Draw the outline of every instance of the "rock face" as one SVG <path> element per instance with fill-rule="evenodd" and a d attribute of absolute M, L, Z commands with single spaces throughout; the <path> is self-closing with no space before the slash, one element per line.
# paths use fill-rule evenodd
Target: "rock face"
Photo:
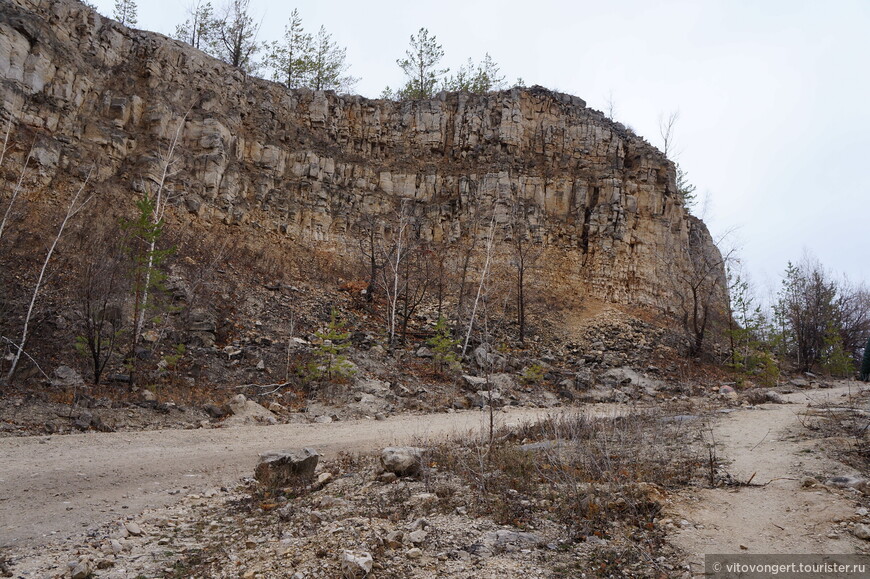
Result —
<path fill-rule="evenodd" d="M 277 84 L 250 77 L 186 45 L 154 33 L 128 29 L 73 0 L 0 0 L 0 102 L 18 120 L 12 135 L 22 143 L 35 141 L 29 187 L 46 195 L 78 185 L 97 160 L 91 183 L 129 201 L 155 186 L 162 172 L 162 157 L 176 133 L 179 141 L 168 190 L 176 202 L 175 212 L 210 225 L 222 222 L 267 231 L 328 250 L 347 246 L 348 238 L 367 222 L 382 227 L 400 206 L 415 218 L 420 237 L 433 243 L 485 237 L 487 224 L 494 223 L 499 241 L 507 239 L 511 215 L 520 212 L 533 237 L 546 247 L 543 284 L 608 301 L 675 310 L 680 302 L 671 283 L 674 267 L 690 269 L 693 255 L 716 251 L 705 228 L 689 219 L 676 192 L 674 165 L 655 148 L 623 126 L 590 109 L 579 98 L 534 87 L 480 95 L 445 92 L 428 101 L 395 102 L 304 90 L 290 91 Z M 207 344 L 214 330 L 210 319 L 193 321 Z M 22 167 L 27 152 L 18 147 L 9 157 L 13 170 Z"/>

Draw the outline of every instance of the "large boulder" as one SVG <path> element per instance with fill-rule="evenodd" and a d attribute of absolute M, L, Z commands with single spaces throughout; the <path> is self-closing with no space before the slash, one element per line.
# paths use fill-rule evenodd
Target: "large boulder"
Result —
<path fill-rule="evenodd" d="M 492 347 L 488 343 L 484 343 L 473 350 L 473 359 L 477 367 L 482 371 L 499 372 L 503 371 L 507 365 L 507 358 L 499 353 L 492 351 Z"/>
<path fill-rule="evenodd" d="M 489 406 L 496 408 L 504 407 L 504 400 L 499 392 L 494 390 L 478 390 L 477 392 L 469 396 L 472 407 L 483 408 Z"/>
<path fill-rule="evenodd" d="M 254 401 L 248 400 L 244 395 L 240 394 L 231 399 L 227 404 L 227 409 L 232 415 L 223 422 L 224 426 L 237 426 L 260 423 L 271 424 L 278 424 L 277 417 L 267 409 Z"/>
<path fill-rule="evenodd" d="M 382 450 L 381 457 L 381 462 L 385 471 L 394 473 L 399 476 L 413 476 L 418 474 L 421 470 L 423 462 L 423 454 L 425 449 L 417 447 L 387 447 Z"/>
<path fill-rule="evenodd" d="M 255 469 L 255 478 L 264 486 L 270 488 L 281 488 L 307 481 L 312 478 L 320 456 L 318 452 L 310 448 L 301 448 L 282 451 L 274 451 L 266 453 L 260 455 L 260 460 Z"/>
<path fill-rule="evenodd" d="M 479 390 L 486 387 L 487 383 L 487 379 L 483 377 L 474 376 L 470 375 L 463 375 L 462 378 L 465 383 L 466 387 L 474 391 Z"/>

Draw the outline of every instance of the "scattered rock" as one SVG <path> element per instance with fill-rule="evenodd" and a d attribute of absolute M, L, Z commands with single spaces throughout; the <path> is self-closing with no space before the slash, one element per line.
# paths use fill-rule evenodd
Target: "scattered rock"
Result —
<path fill-rule="evenodd" d="M 341 558 L 341 568 L 343 579 L 359 579 L 364 577 L 371 572 L 373 565 L 373 558 L 371 554 L 367 553 L 358 554 L 348 551 L 344 551 Z"/>
<path fill-rule="evenodd" d="M 500 393 L 492 390 L 479 390 L 472 396 L 472 406 L 480 408 L 491 406 L 494 408 L 498 408 L 503 406 L 504 402 Z"/>
<path fill-rule="evenodd" d="M 406 551 L 406 557 L 413 560 L 421 558 L 423 554 L 422 550 L 418 547 L 414 547 Z"/>
<path fill-rule="evenodd" d="M 61 365 L 54 370 L 51 381 L 52 386 L 60 388 L 73 387 L 84 385 L 84 380 L 77 371 L 65 365 Z"/>
<path fill-rule="evenodd" d="M 428 534 L 425 530 L 419 529 L 408 534 L 407 538 L 410 543 L 418 546 L 424 543 Z"/>
<path fill-rule="evenodd" d="M 398 476 L 413 476 L 419 474 L 422 466 L 422 461 L 423 453 L 425 449 L 417 447 L 388 447 L 382 450 L 381 457 L 381 463 L 385 471 L 394 473 Z"/>
<path fill-rule="evenodd" d="M 870 540 L 870 525 L 860 523 L 856 524 L 852 531 L 853 535 L 860 539 L 865 540 Z"/>
<path fill-rule="evenodd" d="M 772 390 L 768 390 L 765 394 L 765 396 L 768 402 L 776 404 L 784 404 L 785 400 L 782 395 L 777 392 Z"/>
<path fill-rule="evenodd" d="M 140 335 L 143 341 L 153 344 L 160 340 L 160 335 L 158 331 L 154 330 L 147 330 Z"/>
<path fill-rule="evenodd" d="M 825 481 L 825 486 L 832 486 L 842 488 L 847 488 L 854 489 L 866 496 L 870 494 L 870 481 L 863 478 L 852 476 L 835 476 Z"/>
<path fill-rule="evenodd" d="M 230 426 L 235 426 L 258 423 L 277 424 L 278 422 L 277 417 L 271 412 L 264 407 L 257 403 L 247 399 L 243 394 L 239 394 L 230 401 L 227 406 L 229 411 L 232 415 L 224 421 L 223 425 Z"/>
<path fill-rule="evenodd" d="M 503 552 L 512 552 L 517 550 L 534 548 L 544 544 L 545 542 L 538 534 L 502 529 L 486 533 L 482 538 L 480 543 L 491 550 L 496 553 Z"/>
<path fill-rule="evenodd" d="M 94 420 L 94 416 L 91 412 L 83 411 L 77 417 L 74 422 L 74 426 L 79 429 L 84 431 L 90 428 Z"/>
<path fill-rule="evenodd" d="M 473 355 L 473 359 L 479 369 L 492 372 L 500 372 L 507 366 L 507 359 L 500 354 L 491 351 L 492 347 L 488 343 L 483 343 L 474 350 Z"/>
<path fill-rule="evenodd" d="M 422 345 L 416 352 L 416 356 L 422 358 L 434 358 L 434 353 L 430 349 Z"/>
<path fill-rule="evenodd" d="M 384 381 L 372 379 L 357 379 L 355 382 L 355 389 L 369 394 L 382 397 L 390 393 L 390 383 Z"/>
<path fill-rule="evenodd" d="M 391 549 L 396 549 L 400 548 L 403 544 L 404 533 L 400 530 L 393 530 L 387 534 L 384 540 L 384 544 Z"/>
<path fill-rule="evenodd" d="M 90 561 L 87 559 L 83 559 L 77 563 L 71 572 L 71 579 L 86 579 L 92 575 L 93 571 Z"/>
<path fill-rule="evenodd" d="M 320 456 L 318 452 L 309 448 L 303 448 L 265 453 L 260 456 L 260 460 L 255 469 L 255 479 L 267 488 L 280 488 L 290 486 L 312 478 Z"/>
<path fill-rule="evenodd" d="M 317 478 L 317 479 L 311 486 L 311 490 L 316 491 L 322 489 L 334 479 L 332 473 L 326 472 L 322 472 Z"/>
<path fill-rule="evenodd" d="M 143 535 L 143 531 L 138 524 L 132 521 L 124 522 L 124 525 L 128 533 L 133 536 L 139 536 Z"/>
<path fill-rule="evenodd" d="M 487 385 L 487 381 L 486 378 L 468 375 L 463 375 L 462 378 L 465 382 L 466 386 L 475 391 L 478 390 Z"/>
<path fill-rule="evenodd" d="M 214 404 L 208 403 L 210 404 L 205 404 L 202 408 L 211 418 L 216 419 L 221 419 L 227 416 L 229 413 L 228 409 L 220 407 Z"/>

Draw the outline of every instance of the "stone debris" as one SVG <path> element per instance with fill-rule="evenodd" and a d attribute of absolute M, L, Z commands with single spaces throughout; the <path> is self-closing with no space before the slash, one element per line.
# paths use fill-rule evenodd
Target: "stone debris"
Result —
<path fill-rule="evenodd" d="M 853 535 L 860 539 L 870 541 L 870 525 L 861 523 L 854 525 L 853 531 Z"/>
<path fill-rule="evenodd" d="M 341 558 L 341 568 L 343 579 L 360 579 L 366 576 L 371 572 L 373 565 L 373 556 L 369 553 L 358 554 L 348 551 L 344 551 Z"/>
<path fill-rule="evenodd" d="M 423 455 L 425 449 L 417 447 L 386 447 L 381 453 L 381 463 L 385 471 L 393 473 L 399 476 L 413 476 L 419 474 L 423 463 Z"/>
<path fill-rule="evenodd" d="M 132 521 L 129 521 L 123 524 L 129 534 L 129 535 L 136 536 L 142 536 L 143 532 L 140 526 L 136 522 Z"/>
<path fill-rule="evenodd" d="M 51 383 L 54 388 L 62 388 L 75 387 L 84 385 L 84 380 L 78 372 L 68 366 L 62 365 L 57 367 L 52 374 Z"/>
<path fill-rule="evenodd" d="M 530 549 L 538 547 L 546 543 L 545 539 L 534 533 L 523 532 L 501 529 L 496 531 L 488 532 L 481 538 L 480 543 L 491 550 L 496 553 L 507 551 L 509 552 L 521 549 Z"/>
<path fill-rule="evenodd" d="M 313 477 L 320 455 L 316 450 L 309 448 L 302 448 L 264 453 L 260 455 L 260 459 L 255 469 L 255 479 L 266 488 L 275 489 L 296 485 L 303 481 L 308 481 Z M 318 480 L 325 485 L 329 477 Z"/>
<path fill-rule="evenodd" d="M 261 423 L 270 424 L 277 424 L 278 420 L 274 413 L 257 403 L 248 399 L 243 394 L 239 394 L 229 401 L 226 408 L 231 415 L 221 423 L 225 426 L 237 426 Z"/>
<path fill-rule="evenodd" d="M 80 561 L 75 563 L 71 570 L 71 579 L 86 579 L 92 575 L 93 571 L 92 564 L 89 559 L 85 558 Z"/>

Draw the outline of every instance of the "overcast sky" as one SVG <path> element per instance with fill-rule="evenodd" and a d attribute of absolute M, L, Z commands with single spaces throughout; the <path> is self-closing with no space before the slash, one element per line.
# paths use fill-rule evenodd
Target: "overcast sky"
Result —
<path fill-rule="evenodd" d="M 294 6 L 310 33 L 324 26 L 346 50 L 351 74 L 361 78 L 355 92 L 375 99 L 387 85 L 396 88 L 404 82 L 395 60 L 403 55 L 411 34 L 426 26 L 446 51 L 444 64 L 454 70 L 469 57 L 479 61 L 488 51 L 511 83 L 520 76 L 527 86 L 537 84 L 584 98 L 590 107 L 605 110 L 612 99 L 616 119 L 632 127 L 654 145 L 660 146 L 659 117 L 679 110 L 676 132 L 677 159 L 708 205 L 696 207 L 717 238 L 734 229 L 726 243 L 740 245 L 739 253 L 761 293 L 776 287 L 788 260 L 797 261 L 807 249 L 834 273 L 870 283 L 870 28 L 870 1 L 682 0 L 537 1 L 443 0 L 436 2 L 333 0 L 251 0 L 252 14 L 262 22 L 261 39 L 278 40 Z M 139 27 L 168 34 L 185 18 L 185 0 L 139 0 Z M 96 0 L 102 13 L 111 15 L 113 0 Z"/>

